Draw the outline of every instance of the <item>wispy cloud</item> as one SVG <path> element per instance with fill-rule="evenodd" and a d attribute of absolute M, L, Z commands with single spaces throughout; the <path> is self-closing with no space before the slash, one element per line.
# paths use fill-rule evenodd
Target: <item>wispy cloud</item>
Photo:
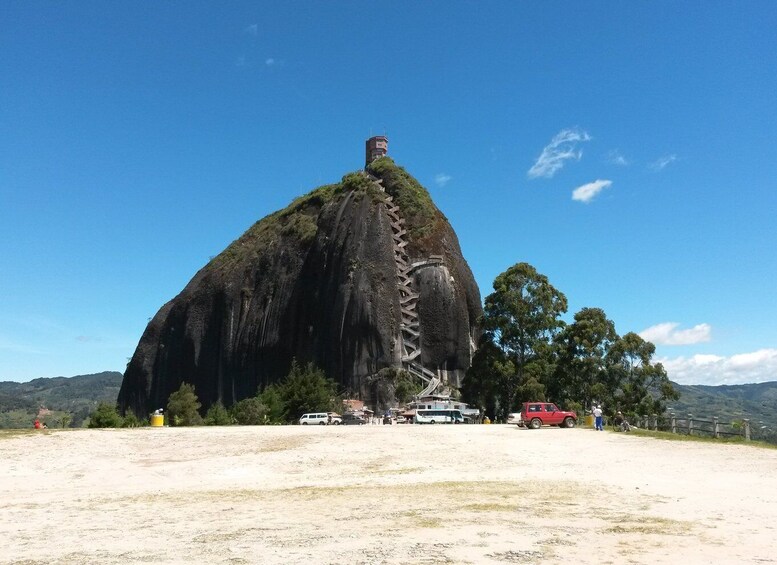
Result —
<path fill-rule="evenodd" d="M 434 181 L 438 186 L 443 187 L 448 184 L 448 182 L 453 179 L 452 178 L 451 176 L 444 173 L 440 173 L 436 175 L 435 176 Z"/>
<path fill-rule="evenodd" d="M 650 163 L 648 167 L 654 171 L 661 171 L 665 168 L 672 163 L 677 160 L 677 154 L 667 154 Z"/>
<path fill-rule="evenodd" d="M 236 58 L 235 62 L 235 66 L 238 67 L 244 67 L 247 65 L 247 61 L 245 56 L 240 56 Z"/>
<path fill-rule="evenodd" d="M 276 64 L 276 60 L 273 58 L 267 58 L 265 61 L 265 65 L 269 67 L 270 66 L 272 66 Z"/>
<path fill-rule="evenodd" d="M 578 201 L 585 203 L 589 203 L 598 193 L 612 185 L 612 181 L 608 180 L 596 180 L 596 181 L 583 185 L 575 189 L 572 194 L 572 199 Z"/>
<path fill-rule="evenodd" d="M 631 161 L 628 159 L 616 149 L 615 149 L 608 152 L 606 158 L 608 163 L 616 165 L 625 167 L 630 165 Z"/>
<path fill-rule="evenodd" d="M 679 324 L 674 322 L 668 322 L 655 325 L 648 328 L 639 333 L 642 338 L 657 345 L 689 345 L 711 341 L 711 326 L 705 323 L 699 324 L 689 329 L 682 330 L 678 328 Z"/>
<path fill-rule="evenodd" d="M 258 34 L 258 24 L 255 23 L 248 26 L 244 29 L 244 32 L 248 34 L 253 36 L 257 36 Z"/>
<path fill-rule="evenodd" d="M 579 160 L 582 156 L 582 150 L 576 149 L 581 142 L 589 141 L 591 138 L 587 132 L 575 128 L 561 130 L 542 151 L 534 164 L 529 170 L 527 174 L 530 178 L 536 178 L 541 177 L 550 178 L 554 176 L 557 171 L 561 169 L 568 160 Z"/>
<path fill-rule="evenodd" d="M 705 355 L 695 355 L 690 357 L 662 358 L 657 359 L 665 368 L 670 379 L 681 384 L 698 384 L 713 385 L 755 383 L 777 380 L 777 349 L 767 348 L 747 353 L 738 354 L 728 357 L 709 354 Z"/>
<path fill-rule="evenodd" d="M 79 335 L 74 339 L 78 342 L 83 343 L 98 342 L 102 342 L 102 338 L 98 337 L 91 336 Z"/>

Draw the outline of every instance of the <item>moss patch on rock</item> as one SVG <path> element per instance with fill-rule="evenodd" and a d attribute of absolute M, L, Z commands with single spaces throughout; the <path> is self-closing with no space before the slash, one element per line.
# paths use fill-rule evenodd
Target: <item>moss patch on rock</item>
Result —
<path fill-rule="evenodd" d="M 386 192 L 392 196 L 396 204 L 400 206 L 401 214 L 405 219 L 410 238 L 416 241 L 422 240 L 434 231 L 440 215 L 427 190 L 411 175 L 403 168 L 395 164 L 391 157 L 382 157 L 370 163 L 367 169 L 370 173 L 382 179 Z"/>

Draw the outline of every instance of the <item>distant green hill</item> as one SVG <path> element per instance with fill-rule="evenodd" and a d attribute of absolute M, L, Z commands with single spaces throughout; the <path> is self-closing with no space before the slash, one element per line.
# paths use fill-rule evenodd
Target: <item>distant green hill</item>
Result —
<path fill-rule="evenodd" d="M 699 418 L 709 418 L 716 416 L 722 421 L 750 419 L 754 437 L 777 442 L 777 381 L 753 384 L 709 386 L 701 385 L 674 385 L 681 395 L 680 400 L 670 403 L 670 411 L 684 417 L 689 413 Z"/>
<path fill-rule="evenodd" d="M 122 374 L 118 372 L 102 372 L 102 373 L 69 377 L 39 378 L 25 383 L 11 382 L 0 382 L 0 428 L 29 428 L 39 412 L 43 412 L 42 419 L 50 427 L 57 427 L 61 425 L 63 416 L 69 415 L 71 427 L 79 427 L 100 401 L 115 403 L 122 380 Z"/>

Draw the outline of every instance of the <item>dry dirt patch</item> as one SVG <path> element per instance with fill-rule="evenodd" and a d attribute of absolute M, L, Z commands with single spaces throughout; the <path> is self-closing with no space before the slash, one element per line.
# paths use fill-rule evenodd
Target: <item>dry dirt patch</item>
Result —
<path fill-rule="evenodd" d="M 507 426 L 431 426 L 289 427 L 50 432 L 45 435 L 25 434 L 0 439 L 3 466 L 0 471 L 2 563 L 125 563 L 168 562 L 205 563 L 524 563 L 573 561 L 580 563 L 770 562 L 776 552 L 772 523 L 777 515 L 777 452 L 734 446 L 676 444 L 579 429 L 523 431 Z"/>

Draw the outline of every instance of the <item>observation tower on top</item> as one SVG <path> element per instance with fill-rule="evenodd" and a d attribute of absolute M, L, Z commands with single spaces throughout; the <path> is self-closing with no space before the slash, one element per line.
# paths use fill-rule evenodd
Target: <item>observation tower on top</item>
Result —
<path fill-rule="evenodd" d="M 373 136 L 366 141 L 366 152 L 365 167 L 375 160 L 379 158 L 387 155 L 388 140 L 386 136 Z"/>

